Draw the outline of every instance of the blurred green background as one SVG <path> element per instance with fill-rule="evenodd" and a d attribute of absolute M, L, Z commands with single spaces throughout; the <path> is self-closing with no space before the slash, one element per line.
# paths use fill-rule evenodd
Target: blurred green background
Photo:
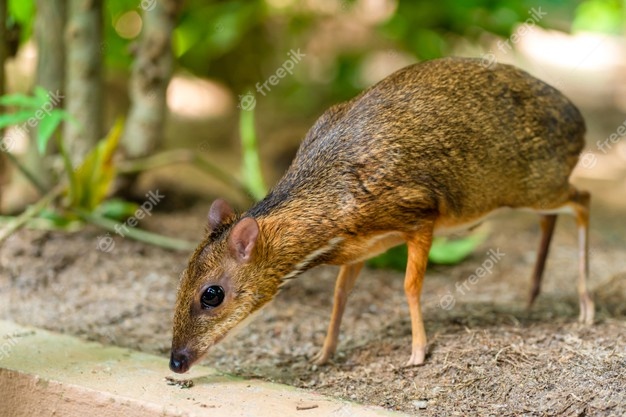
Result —
<path fill-rule="evenodd" d="M 372 59 L 381 54 L 412 61 L 436 58 L 462 52 L 479 56 L 486 51 L 487 43 L 495 37 L 508 38 L 518 25 L 531 18 L 533 9 L 539 9 L 546 15 L 536 23 L 541 27 L 566 32 L 589 31 L 618 36 L 624 34 L 624 0 L 594 0 L 578 1 L 556 0 L 533 1 L 519 0 L 441 0 L 436 2 L 424 0 L 326 0 L 318 1 L 270 0 L 221 1 L 184 0 L 172 38 L 177 70 L 222 83 L 235 95 L 243 94 L 260 80 L 265 80 L 286 58 L 289 51 L 294 48 L 308 54 L 304 68 L 296 68 L 296 76 L 283 78 L 267 98 L 265 106 L 279 106 L 281 112 L 301 116 L 316 114 L 330 103 L 350 98 L 369 84 L 362 71 Z M 106 0 L 103 49 L 109 78 L 128 76 L 132 62 L 130 47 L 140 34 L 142 21 L 140 1 Z M 9 0 L 9 27 L 19 27 L 19 39 L 22 46 L 31 41 L 36 7 L 33 0 Z"/>
<path fill-rule="evenodd" d="M 6 156 L 21 167 L 0 161 L 0 180 L 3 184 L 0 212 L 18 213 L 66 176 L 72 187 L 63 205 L 75 214 L 60 213 L 64 226 L 82 216 L 77 209 L 120 219 L 135 206 L 123 204 L 154 186 L 168 187 L 181 195 L 181 205 L 225 197 L 244 210 L 251 202 L 240 193 L 247 190 L 256 200 L 283 174 L 308 128 L 328 106 L 351 97 L 397 69 L 414 62 L 452 55 L 482 57 L 486 65 L 496 61 L 516 64 L 562 89 L 588 114 L 592 133 L 602 131 L 601 125 L 615 126 L 626 110 L 624 67 L 625 0 L 544 1 L 508 0 L 317 0 L 178 1 L 174 0 L 98 0 L 102 34 L 91 48 L 102 58 L 102 137 L 121 116 L 132 118 L 134 69 L 139 49 L 149 47 L 143 37 L 155 7 L 169 7 L 176 12 L 160 12 L 163 18 L 171 18 L 171 54 L 172 58 L 171 81 L 153 95 L 164 103 L 165 113 L 156 115 L 158 133 L 142 142 L 148 144 L 137 153 L 146 158 L 164 151 L 185 150 L 192 154 L 168 155 L 200 166 L 211 175 L 202 177 L 186 166 L 151 168 L 155 160 L 137 162 L 138 169 L 113 152 L 119 143 L 121 156 L 132 143 L 110 133 L 107 143 L 90 143 L 91 157 L 73 155 L 58 127 L 76 118 L 70 109 L 40 123 L 50 137 L 22 138 L 14 143 Z M 0 122 L 8 136 L 19 112 L 16 103 L 30 103 L 30 110 L 38 108 L 34 98 L 24 98 L 37 92 L 38 66 L 44 52 L 53 57 L 56 51 L 43 50 L 42 39 L 69 40 L 68 33 L 44 33 L 37 39 L 37 18 L 46 23 L 44 3 L 31 0 L 1 0 L 7 11 L 2 43 L 7 45 L 4 107 Z M 443 250 L 440 261 L 461 259 L 481 240 L 477 239 Z M 38 188 L 23 176 L 27 173 L 40 178 Z M 37 140 L 45 155 L 35 155 Z M 76 159 L 90 162 L 86 168 L 75 163 Z M 48 144 L 56 130 L 57 146 Z M 99 189 L 96 196 L 88 190 Z M 616 115 L 609 122 L 607 114 Z M 389 266 L 383 259 L 379 266 Z"/>

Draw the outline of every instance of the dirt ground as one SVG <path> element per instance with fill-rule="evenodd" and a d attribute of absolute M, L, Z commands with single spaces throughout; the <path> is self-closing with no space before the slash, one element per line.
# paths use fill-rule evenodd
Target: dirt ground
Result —
<path fill-rule="evenodd" d="M 471 259 L 455 267 L 429 266 L 423 295 L 425 322 L 429 339 L 429 355 L 423 367 L 403 368 L 410 352 L 410 320 L 404 296 L 402 274 L 394 271 L 365 270 L 351 295 L 344 321 L 338 355 L 332 364 L 316 368 L 307 361 L 322 343 L 331 307 L 335 268 L 322 266 L 293 281 L 253 323 L 234 338 L 216 347 L 204 362 L 227 373 L 289 384 L 341 398 L 424 416 L 455 415 L 626 415 L 626 250 L 624 211 L 602 205 L 602 200 L 594 206 L 595 219 L 592 227 L 591 286 L 595 294 L 597 324 L 591 327 L 579 326 L 576 287 L 576 234 L 573 219 L 560 219 L 548 264 L 543 291 L 532 311 L 524 310 L 539 232 L 536 216 L 524 213 L 505 213 L 484 225 L 491 235 Z M 71 234 L 24 230 L 11 237 L 0 249 L 0 318 L 166 356 L 169 352 L 172 311 L 178 277 L 188 254 L 174 253 L 117 237 L 109 253 L 97 249 L 103 234 L 94 228 Z M 174 236 L 198 241 L 208 204 L 196 204 L 193 209 L 154 213 L 142 226 Z M 466 279 L 489 258 L 489 249 L 503 254 L 491 273 L 472 283 Z"/>

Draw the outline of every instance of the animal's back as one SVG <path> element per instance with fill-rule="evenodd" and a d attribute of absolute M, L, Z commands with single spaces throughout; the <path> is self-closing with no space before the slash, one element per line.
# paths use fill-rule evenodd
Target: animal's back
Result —
<path fill-rule="evenodd" d="M 351 100 L 331 108 L 316 123 L 303 142 L 291 167 L 260 208 L 284 205 L 295 200 L 307 200 L 315 204 L 325 200 L 325 211 L 332 215 L 333 209 L 381 229 L 394 228 L 388 223 L 408 221 L 416 216 L 432 215 L 454 219 L 473 218 L 502 206 L 548 208 L 566 198 L 569 176 L 584 145 L 585 123 L 575 106 L 556 89 L 512 66 L 501 65 L 485 68 L 478 59 L 450 58 L 420 63 L 398 71 Z"/>

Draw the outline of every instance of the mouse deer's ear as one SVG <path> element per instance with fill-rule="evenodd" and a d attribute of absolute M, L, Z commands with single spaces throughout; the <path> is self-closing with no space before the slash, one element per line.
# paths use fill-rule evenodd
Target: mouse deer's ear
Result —
<path fill-rule="evenodd" d="M 225 200 L 221 199 L 216 199 L 212 204 L 209 211 L 208 216 L 208 225 L 209 231 L 214 229 L 224 223 L 224 221 L 230 217 L 234 216 L 234 211 L 231 207 Z"/>
<path fill-rule="evenodd" d="M 248 262 L 252 259 L 253 251 L 257 242 L 259 233 L 259 226 L 255 219 L 251 217 L 243 217 L 233 228 L 229 237 L 229 248 L 232 254 L 239 263 L 244 263 Z"/>

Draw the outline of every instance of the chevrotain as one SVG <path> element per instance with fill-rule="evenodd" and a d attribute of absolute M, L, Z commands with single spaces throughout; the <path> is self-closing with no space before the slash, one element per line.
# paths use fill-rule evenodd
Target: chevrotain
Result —
<path fill-rule="evenodd" d="M 573 187 L 568 180 L 584 145 L 585 123 L 578 109 L 558 90 L 513 66 L 497 64 L 485 67 L 480 59 L 448 58 L 415 64 L 399 70 L 347 102 L 333 106 L 321 116 L 307 134 L 287 172 L 266 197 L 244 213 L 238 214 L 223 200 L 214 201 L 209 211 L 206 235 L 193 254 L 181 279 L 175 310 L 170 369 L 184 373 L 234 328 L 273 299 L 285 282 L 320 264 L 339 265 L 332 315 L 324 345 L 313 361 L 322 365 L 336 351 L 339 328 L 346 301 L 365 260 L 405 242 L 409 248 L 404 286 L 412 323 L 412 350 L 407 365 L 418 365 L 424 362 L 427 344 L 420 303 L 422 284 L 433 235 L 473 226 L 500 208 L 528 209 L 540 214 L 542 235 L 533 276 L 530 304 L 538 294 L 548 250 L 558 213 L 574 214 L 579 232 L 579 274 L 580 322 L 592 323 L 595 310 L 586 286 L 588 271 L 588 226 L 590 194 Z"/>

